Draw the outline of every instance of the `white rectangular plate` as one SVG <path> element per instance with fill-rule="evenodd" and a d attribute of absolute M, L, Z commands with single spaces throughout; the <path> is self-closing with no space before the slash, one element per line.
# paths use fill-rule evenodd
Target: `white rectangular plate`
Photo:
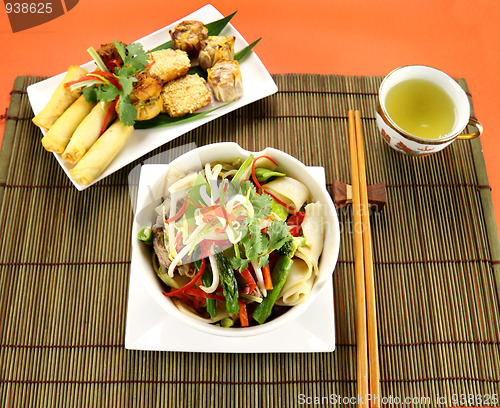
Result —
<path fill-rule="evenodd" d="M 246 105 L 273 94 L 277 91 L 277 86 L 256 53 L 252 52 L 244 58 L 240 66 L 244 89 L 243 97 L 206 115 L 195 120 L 172 124 L 162 128 L 141 130 L 135 130 L 123 148 L 100 177 L 88 186 L 73 181 L 68 172 L 74 166 L 64 161 L 59 154 L 53 154 L 62 168 L 78 190 L 84 189 L 113 173 L 131 162 L 170 141 L 208 122 Z M 211 5 L 207 5 L 202 8 L 183 18 L 137 41 L 143 45 L 144 49 L 152 49 L 170 40 L 169 30 L 173 29 L 180 21 L 187 19 L 197 20 L 208 23 L 225 17 Z M 48 101 L 54 90 L 64 77 L 65 72 L 30 86 L 27 89 L 29 99 L 35 115 L 41 111 Z M 235 36 L 235 53 L 249 45 L 232 25 L 228 24 L 220 35 Z M 81 66 L 88 70 L 93 70 L 95 66 L 94 62 L 90 62 Z M 211 109 L 224 104 L 213 102 L 207 109 Z"/>
<path fill-rule="evenodd" d="M 333 289 L 332 279 L 328 280 L 311 305 L 295 320 L 268 333 L 247 337 L 226 337 L 213 335 L 199 331 L 166 314 L 164 309 L 152 299 L 147 290 L 140 280 L 134 254 L 139 253 L 141 244 L 136 237 L 132 237 L 132 256 L 128 297 L 128 306 L 126 322 L 125 348 L 139 350 L 246 353 L 281 352 L 332 352 L 335 348 L 335 339 Z M 154 185 L 164 173 L 168 165 L 158 164 L 142 165 L 137 196 L 142 197 L 148 194 L 148 186 Z M 310 167 L 319 181 L 326 179 L 323 167 Z"/>

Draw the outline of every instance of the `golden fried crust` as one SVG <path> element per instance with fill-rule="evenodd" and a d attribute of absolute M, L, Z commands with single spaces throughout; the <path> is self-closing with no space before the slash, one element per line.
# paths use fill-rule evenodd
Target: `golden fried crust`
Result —
<path fill-rule="evenodd" d="M 199 64 L 204 71 L 212 67 L 215 63 L 222 59 L 234 60 L 234 50 L 235 36 L 209 36 L 206 40 L 202 42 L 202 47 L 199 54 Z"/>
<path fill-rule="evenodd" d="M 211 103 L 211 93 L 206 84 L 205 80 L 196 74 L 192 75 L 187 75 L 183 77 L 165 84 L 162 91 L 164 110 L 172 117 L 179 117 L 195 111 Z"/>
<path fill-rule="evenodd" d="M 222 101 L 226 102 L 233 101 L 242 97 L 243 95 L 243 83 L 238 61 L 222 59 L 217 62 L 213 67 L 207 70 L 208 74 L 207 80 L 214 94 L 215 99 L 218 101 Z"/>
<path fill-rule="evenodd" d="M 155 76 L 151 76 L 148 72 L 142 71 L 133 75 L 136 80 L 133 84 L 133 89 L 130 95 L 130 100 L 133 104 L 138 101 L 146 101 L 150 99 L 155 99 L 159 98 L 163 84 L 163 81 L 159 78 Z"/>
<path fill-rule="evenodd" d="M 202 41 L 207 39 L 208 34 L 208 30 L 202 22 L 193 20 L 184 20 L 175 27 L 174 31 L 170 31 L 170 36 L 171 34 L 173 48 L 182 50 L 192 54 L 197 54 L 200 50 Z"/>
<path fill-rule="evenodd" d="M 151 53 L 153 63 L 149 70 L 149 74 L 157 77 L 166 82 L 170 81 L 185 75 L 188 71 L 191 65 L 189 57 L 187 53 L 180 50 L 167 49 L 156 51 Z"/>

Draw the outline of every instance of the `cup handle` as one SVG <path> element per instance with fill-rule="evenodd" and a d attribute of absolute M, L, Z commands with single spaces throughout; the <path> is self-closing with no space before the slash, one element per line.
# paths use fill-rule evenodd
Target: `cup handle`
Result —
<path fill-rule="evenodd" d="M 474 118 L 470 118 L 468 123 L 468 127 L 469 125 L 474 127 L 478 130 L 476 132 L 468 134 L 461 134 L 457 136 L 457 139 L 467 140 L 469 139 L 473 139 L 480 136 L 483 132 L 483 127 L 481 123 L 476 119 Z"/>

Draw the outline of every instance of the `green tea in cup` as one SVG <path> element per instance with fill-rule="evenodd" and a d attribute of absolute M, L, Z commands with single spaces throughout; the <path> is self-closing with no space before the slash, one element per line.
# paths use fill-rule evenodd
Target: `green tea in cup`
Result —
<path fill-rule="evenodd" d="M 384 77 L 379 89 L 376 116 L 377 125 L 384 141 L 394 149 L 409 155 L 420 156 L 438 152 L 443 149 L 457 139 L 469 139 L 477 137 L 482 133 L 482 126 L 471 114 L 469 99 L 463 88 L 452 77 L 437 69 L 422 65 L 412 65 L 397 68 Z M 474 133 L 463 133 L 468 125 L 477 128 Z"/>
<path fill-rule="evenodd" d="M 392 119 L 400 128 L 413 135 L 427 139 L 436 139 L 451 132 L 453 129 L 455 121 L 455 105 L 452 99 L 444 89 L 432 82 L 424 79 L 417 78 L 402 81 L 389 90 L 386 97 L 385 104 L 387 112 Z"/>

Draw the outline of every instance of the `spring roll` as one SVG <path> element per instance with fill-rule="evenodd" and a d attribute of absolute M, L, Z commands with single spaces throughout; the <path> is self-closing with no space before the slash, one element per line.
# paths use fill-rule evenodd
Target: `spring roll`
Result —
<path fill-rule="evenodd" d="M 89 113 L 96 104 L 87 101 L 83 95 L 82 95 L 62 114 L 48 131 L 41 141 L 42 144 L 47 151 L 59 153 L 63 153 L 64 150 L 78 126 Z"/>
<path fill-rule="evenodd" d="M 77 100 L 81 93 L 81 90 L 70 91 L 69 87 L 65 87 L 65 83 L 76 80 L 84 76 L 88 72 L 84 69 L 75 65 L 71 65 L 68 70 L 62 82 L 57 87 L 47 104 L 38 115 L 37 115 L 32 119 L 33 123 L 46 131 L 48 130 L 71 104 Z"/>
<path fill-rule="evenodd" d="M 116 112 L 114 108 L 108 116 L 107 113 L 111 106 L 112 102 L 97 103 L 90 112 L 81 122 L 74 132 L 65 149 L 62 154 L 62 158 L 72 164 L 76 164 L 86 153 L 89 150 L 99 137 L 103 123 L 106 119 L 106 128 L 116 117 Z"/>
<path fill-rule="evenodd" d="M 99 177 L 104 171 L 123 147 L 135 128 L 132 126 L 125 126 L 117 119 L 98 139 L 90 149 L 78 163 L 74 168 L 69 171 L 73 180 L 85 185 L 89 185 Z"/>

